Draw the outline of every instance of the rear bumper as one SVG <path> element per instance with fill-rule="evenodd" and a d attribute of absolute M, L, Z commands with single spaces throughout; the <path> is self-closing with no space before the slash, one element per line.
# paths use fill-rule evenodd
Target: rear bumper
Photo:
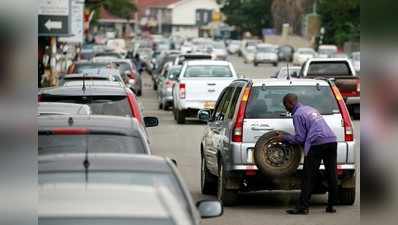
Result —
<path fill-rule="evenodd" d="M 232 167 L 232 170 L 237 171 L 255 170 L 259 170 L 258 169 L 256 165 L 236 165 Z M 355 164 L 339 164 L 337 167 L 338 169 L 343 170 L 355 170 L 356 168 Z M 303 169 L 303 165 L 301 163 L 297 169 L 297 170 L 301 170 Z M 324 165 L 321 165 L 319 169 L 321 170 L 325 170 L 325 169 Z"/>
<path fill-rule="evenodd" d="M 256 59 L 255 58 L 254 63 L 275 63 L 279 61 L 276 59 Z"/>
<path fill-rule="evenodd" d="M 186 110 L 190 109 L 197 110 L 206 109 L 205 106 L 205 102 L 216 102 L 213 100 L 203 100 L 197 101 L 183 100 L 179 102 L 178 106 L 179 110 Z M 211 108 L 206 108 L 209 109 Z"/>

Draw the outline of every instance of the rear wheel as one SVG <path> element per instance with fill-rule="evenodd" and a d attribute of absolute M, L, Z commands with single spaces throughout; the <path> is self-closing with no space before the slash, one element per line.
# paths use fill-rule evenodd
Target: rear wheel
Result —
<path fill-rule="evenodd" d="M 213 195 L 217 193 L 217 177 L 210 173 L 207 167 L 206 162 L 206 161 L 203 155 L 202 154 L 201 161 L 201 190 L 202 194 L 211 195 Z"/>
<path fill-rule="evenodd" d="M 274 65 L 272 66 L 277 67 L 278 65 L 278 63 L 276 62 L 272 64 Z"/>
<path fill-rule="evenodd" d="M 353 205 L 355 201 L 355 188 L 340 188 L 338 191 L 339 203 L 342 205 Z"/>
<path fill-rule="evenodd" d="M 178 124 L 185 124 L 185 112 L 184 110 L 180 110 L 176 109 L 176 119 Z"/>
<path fill-rule="evenodd" d="M 226 189 L 226 180 L 227 180 L 224 169 L 222 163 L 219 163 L 218 179 L 217 192 L 217 199 L 222 202 L 224 206 L 233 206 L 237 204 L 238 202 L 238 192 L 235 190 L 230 190 Z"/>

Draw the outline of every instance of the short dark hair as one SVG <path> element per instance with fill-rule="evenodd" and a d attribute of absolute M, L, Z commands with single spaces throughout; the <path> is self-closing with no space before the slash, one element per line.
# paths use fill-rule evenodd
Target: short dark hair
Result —
<path fill-rule="evenodd" d="M 283 101 L 284 103 L 289 102 L 294 103 L 298 101 L 298 97 L 297 95 L 292 93 L 288 93 L 288 94 L 284 96 Z"/>

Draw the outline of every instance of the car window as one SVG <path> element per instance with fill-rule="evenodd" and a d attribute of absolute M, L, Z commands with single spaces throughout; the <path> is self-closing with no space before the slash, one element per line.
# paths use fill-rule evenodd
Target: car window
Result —
<path fill-rule="evenodd" d="M 239 97 L 241 93 L 243 87 L 242 86 L 238 86 L 235 90 L 232 98 L 228 113 L 228 118 L 231 119 L 233 118 L 237 105 Z"/>
<path fill-rule="evenodd" d="M 221 111 L 222 114 L 219 114 L 216 118 L 216 119 L 221 120 L 223 120 L 228 117 L 226 117 L 231 101 L 232 103 L 232 98 L 234 91 L 235 88 L 233 87 L 227 87 L 226 90 L 225 97 L 225 101 L 224 101 L 222 106 Z"/>
<path fill-rule="evenodd" d="M 172 68 L 168 73 L 168 74 L 167 78 L 171 80 L 177 80 L 179 73 L 180 75 L 181 69 L 182 68 Z"/>
<path fill-rule="evenodd" d="M 225 65 L 226 66 L 212 65 L 200 65 L 196 66 L 189 66 L 187 67 L 185 72 L 184 77 L 192 77 L 190 78 L 199 77 L 231 77 L 233 76 L 229 66 Z"/>
<path fill-rule="evenodd" d="M 216 120 L 219 116 L 222 111 L 222 109 L 223 105 L 226 100 L 226 97 L 227 89 L 223 89 L 225 90 L 221 93 L 217 102 L 216 105 L 212 118 L 212 120 Z"/>
<path fill-rule="evenodd" d="M 89 152 L 104 153 L 130 153 L 145 154 L 146 152 L 145 148 L 140 138 L 128 136 L 106 135 L 49 135 L 39 134 L 38 139 L 38 151 L 39 155 L 53 154 L 66 153 L 84 153 L 87 149 Z"/>
<path fill-rule="evenodd" d="M 309 66 L 307 76 L 347 76 L 352 75 L 351 71 L 347 62 L 343 61 L 326 61 L 324 62 L 311 62 Z"/>
<path fill-rule="evenodd" d="M 291 93 L 298 95 L 299 100 L 302 104 L 311 106 L 317 109 L 323 115 L 339 113 L 339 109 L 335 98 L 329 86 L 271 86 L 267 87 L 254 87 L 251 92 L 246 112 L 246 118 L 279 118 L 285 114 L 286 110 L 282 102 L 283 98 L 286 94 Z"/>
<path fill-rule="evenodd" d="M 47 96 L 43 95 L 42 98 L 42 102 L 57 102 L 72 103 L 85 104 L 89 105 L 93 115 L 105 115 L 124 116 L 131 117 L 133 114 L 130 107 L 127 96 Z"/>

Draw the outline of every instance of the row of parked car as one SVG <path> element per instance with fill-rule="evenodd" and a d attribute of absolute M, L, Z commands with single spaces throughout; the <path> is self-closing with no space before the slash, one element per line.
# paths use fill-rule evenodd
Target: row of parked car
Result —
<path fill-rule="evenodd" d="M 39 224 L 130 224 L 173 225 L 186 224 L 199 225 L 202 218 L 211 218 L 223 215 L 223 204 L 216 200 L 205 200 L 194 203 L 192 197 L 177 168 L 175 160 L 152 155 L 151 144 L 147 129 L 158 125 L 159 121 L 156 117 L 144 116 L 143 110 L 136 97 L 140 92 L 142 87 L 129 86 L 139 75 L 130 59 L 124 59 L 115 52 L 97 53 L 92 60 L 72 64 L 68 73 L 60 77 L 59 86 L 40 89 L 38 95 L 38 135 L 39 205 Z"/>

